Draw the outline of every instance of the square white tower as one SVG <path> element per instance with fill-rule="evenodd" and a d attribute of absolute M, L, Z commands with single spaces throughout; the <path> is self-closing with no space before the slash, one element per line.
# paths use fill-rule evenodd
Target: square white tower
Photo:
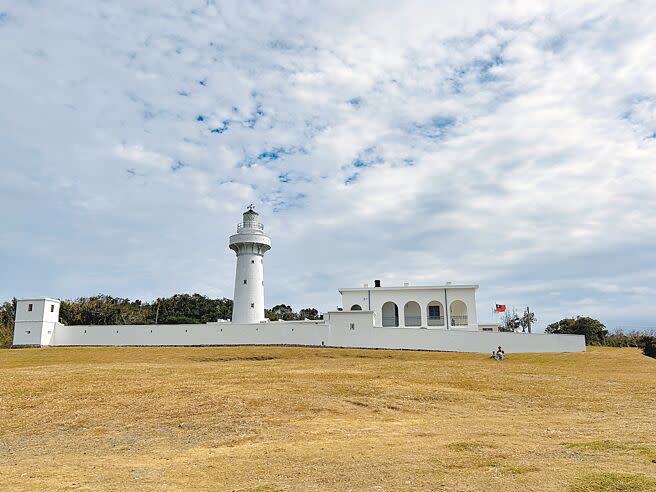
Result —
<path fill-rule="evenodd" d="M 50 345 L 55 328 L 59 320 L 60 300 L 49 298 L 35 298 L 33 299 L 21 299 L 17 301 L 14 330 L 13 346 L 45 346 Z"/>

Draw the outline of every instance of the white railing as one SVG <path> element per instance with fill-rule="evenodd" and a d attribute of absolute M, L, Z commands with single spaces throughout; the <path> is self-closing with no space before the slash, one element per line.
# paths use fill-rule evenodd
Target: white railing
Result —
<path fill-rule="evenodd" d="M 252 229 L 263 230 L 264 228 L 262 223 L 252 222 L 242 222 L 237 224 L 237 231 L 239 231 L 243 229 Z"/>
<path fill-rule="evenodd" d="M 445 321 L 443 316 L 429 316 L 428 319 L 428 325 L 431 326 L 443 326 Z"/>
<path fill-rule="evenodd" d="M 464 326 L 468 325 L 468 318 L 466 315 L 462 316 L 452 316 L 454 315 L 450 316 L 450 322 L 451 326 Z"/>

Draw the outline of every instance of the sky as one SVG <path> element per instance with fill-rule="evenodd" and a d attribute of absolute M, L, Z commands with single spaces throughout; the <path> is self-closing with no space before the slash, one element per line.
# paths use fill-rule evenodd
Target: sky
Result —
<path fill-rule="evenodd" d="M 656 328 L 656 12 L 651 1 L 349 1 L 87 0 L 0 0 L 0 299 L 30 296 L 72 298 L 100 293 L 147 300 L 176 293 L 200 293 L 212 297 L 233 297 L 235 257 L 226 244 L 247 205 L 253 202 L 274 245 L 265 257 L 266 303 L 333 310 L 340 302 L 338 287 L 357 287 L 381 278 L 383 285 L 477 283 L 478 321 L 495 321 L 494 303 L 535 311 L 539 328 L 566 316 L 587 315 L 600 319 L 610 328 Z"/>

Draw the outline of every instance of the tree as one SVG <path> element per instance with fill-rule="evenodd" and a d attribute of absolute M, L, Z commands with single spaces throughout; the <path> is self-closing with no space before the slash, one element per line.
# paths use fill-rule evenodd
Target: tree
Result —
<path fill-rule="evenodd" d="M 272 321 L 285 320 L 285 321 L 306 319 L 315 320 L 322 319 L 322 317 L 316 308 L 309 307 L 301 309 L 297 314 L 290 305 L 280 304 L 265 310 L 265 317 Z"/>
<path fill-rule="evenodd" d="M 656 337 L 652 336 L 645 336 L 644 341 L 643 354 L 656 359 Z"/>
<path fill-rule="evenodd" d="M 315 320 L 320 319 L 320 315 L 317 309 L 315 308 L 304 308 L 299 311 L 299 319 L 304 319 Z"/>
<path fill-rule="evenodd" d="M 521 320 L 514 309 L 511 311 L 505 311 L 502 323 L 499 328 L 499 331 L 504 332 L 514 332 L 518 330 L 521 325 Z"/>
<path fill-rule="evenodd" d="M 267 313 L 270 320 L 275 321 L 282 319 L 283 320 L 294 320 L 298 318 L 297 314 L 293 310 L 291 306 L 283 304 L 280 304 L 275 306 Z"/>
<path fill-rule="evenodd" d="M 16 297 L 11 301 L 0 304 L 0 347 L 6 347 L 11 346 L 13 339 L 13 332 L 16 304 Z"/>
<path fill-rule="evenodd" d="M 205 323 L 230 318 L 232 310 L 232 299 L 212 299 L 199 294 L 179 294 L 166 298 L 159 298 L 151 303 L 145 303 L 138 299 L 133 301 L 101 294 L 96 296 L 61 302 L 60 313 L 60 320 L 67 325 L 87 325 L 130 324 L 139 325 L 159 323 L 164 324 L 187 323 L 192 324 Z"/>
<path fill-rule="evenodd" d="M 531 326 L 534 325 L 537 320 L 534 313 L 529 311 L 528 306 L 527 309 L 519 320 L 519 324 L 522 328 L 522 332 L 527 332 L 525 331 L 531 332 Z"/>
<path fill-rule="evenodd" d="M 562 334 L 572 334 L 585 335 L 586 345 L 602 345 L 608 333 L 605 326 L 599 321 L 593 318 L 577 316 L 576 318 L 566 318 L 546 326 L 545 333 Z"/>

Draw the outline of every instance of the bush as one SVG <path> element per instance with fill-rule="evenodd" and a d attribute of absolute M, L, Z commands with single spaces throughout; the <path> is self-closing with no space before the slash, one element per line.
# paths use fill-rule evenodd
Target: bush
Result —
<path fill-rule="evenodd" d="M 645 336 L 645 342 L 643 347 L 643 351 L 644 355 L 654 358 L 656 358 L 656 336 L 649 336 L 651 337 Z"/>
<path fill-rule="evenodd" d="M 0 348 L 6 348 L 11 346 L 13 341 L 13 326 L 0 326 Z"/>
<path fill-rule="evenodd" d="M 613 347 L 634 347 L 641 348 L 645 356 L 656 358 L 656 333 L 653 331 L 631 331 L 625 334 L 621 329 L 605 337 L 603 345 Z"/>
<path fill-rule="evenodd" d="M 613 347 L 634 347 L 643 348 L 647 339 L 654 335 L 653 333 L 646 331 L 633 331 L 625 332 L 622 330 L 618 330 L 605 337 L 603 345 Z"/>
<path fill-rule="evenodd" d="M 572 334 L 585 335 L 586 345 L 603 345 L 606 337 L 608 333 L 603 324 L 595 318 L 578 316 L 575 318 L 566 318 L 546 326 L 545 333 L 564 334 Z"/>

